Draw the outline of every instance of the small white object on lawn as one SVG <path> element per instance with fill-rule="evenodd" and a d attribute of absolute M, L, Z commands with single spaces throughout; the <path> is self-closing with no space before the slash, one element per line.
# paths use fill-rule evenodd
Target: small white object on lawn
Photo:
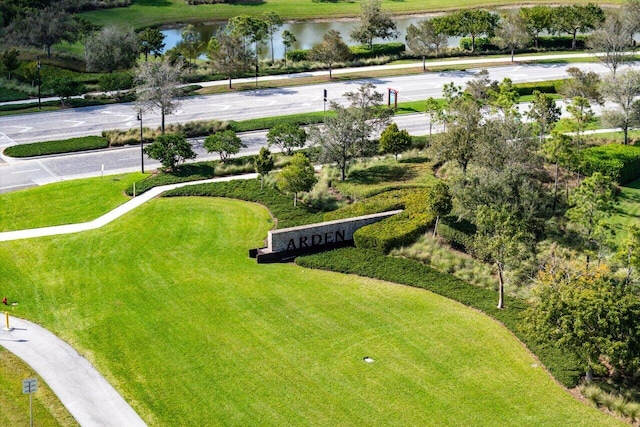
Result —
<path fill-rule="evenodd" d="M 367 356 L 366 358 L 365 356 L 363 360 L 368 363 L 373 363 L 374 361 L 375 360 L 371 358 Z"/>

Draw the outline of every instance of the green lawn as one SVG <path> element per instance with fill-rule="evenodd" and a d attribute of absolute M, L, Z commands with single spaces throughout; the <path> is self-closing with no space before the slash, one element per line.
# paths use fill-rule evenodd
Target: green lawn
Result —
<path fill-rule="evenodd" d="M 223 4 L 190 6 L 183 0 L 136 0 L 133 5 L 125 8 L 117 8 L 83 13 L 82 16 L 101 25 L 117 22 L 125 22 L 138 28 L 154 25 L 193 22 L 221 21 L 240 14 L 260 15 L 267 10 L 275 11 L 284 19 L 302 20 L 323 18 L 354 17 L 360 13 L 359 3 L 355 1 L 327 0 L 310 1 L 288 0 L 272 0 L 239 4 Z M 480 6 L 492 7 L 510 5 L 519 7 L 522 3 L 511 0 L 432 0 L 428 2 L 421 0 L 383 0 L 382 5 L 384 10 L 394 14 L 424 13 Z M 568 0 L 543 0 L 535 2 L 553 4 L 577 2 Z M 610 3 L 620 4 L 622 0 L 614 0 Z M 585 0 L 577 3 L 587 3 Z"/>
<path fill-rule="evenodd" d="M 61 182 L 15 192 L 0 194 L 0 232 L 91 221 L 108 212 L 129 199 L 123 192 L 126 188 L 144 177 L 139 172 L 124 175 L 108 176 L 101 178 L 94 178 Z"/>
<path fill-rule="evenodd" d="M 259 265 L 247 257 L 247 248 L 260 246 L 272 221 L 267 211 L 259 205 L 225 199 L 205 198 L 157 199 L 101 229 L 85 233 L 0 244 L 1 291 L 20 303 L 11 313 L 38 322 L 71 343 L 105 375 L 150 425 L 420 425 L 457 426 L 624 425 L 578 401 L 556 384 L 511 333 L 486 316 L 423 290 L 356 277 L 306 269 L 290 264 Z M 367 355 L 376 361 L 370 364 L 362 361 Z"/>
<path fill-rule="evenodd" d="M 640 224 L 640 179 L 621 187 L 621 191 L 618 197 L 614 215 L 609 218 L 609 222 L 613 225 L 613 229 L 615 233 L 615 241 L 620 245 L 626 237 L 626 229 L 630 224 Z"/>

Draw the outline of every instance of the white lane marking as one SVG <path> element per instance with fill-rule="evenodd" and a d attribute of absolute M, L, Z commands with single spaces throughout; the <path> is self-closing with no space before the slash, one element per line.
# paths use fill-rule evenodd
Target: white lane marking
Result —
<path fill-rule="evenodd" d="M 15 141 L 2 132 L 0 132 L 0 147 L 2 147 L 11 145 L 15 145 Z"/>
<path fill-rule="evenodd" d="M 136 160 L 140 159 L 139 155 L 134 157 L 122 158 L 118 159 L 119 161 L 123 161 Z"/>
<path fill-rule="evenodd" d="M 77 127 L 85 123 L 85 121 L 71 120 L 63 120 L 64 122 L 75 123 L 70 127 Z"/>
<path fill-rule="evenodd" d="M 41 169 L 37 168 L 39 169 L 33 169 L 25 170 L 21 171 L 11 172 L 12 175 L 26 173 L 40 171 Z"/>
<path fill-rule="evenodd" d="M 17 132 L 19 133 L 23 133 L 28 131 L 34 128 L 32 127 L 20 126 L 16 126 L 15 125 L 11 126 L 8 127 L 12 127 L 21 129 L 23 129 Z"/>

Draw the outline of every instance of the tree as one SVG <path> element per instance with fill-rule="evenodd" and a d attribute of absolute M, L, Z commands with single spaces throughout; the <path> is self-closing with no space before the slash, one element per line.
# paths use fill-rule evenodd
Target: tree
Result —
<path fill-rule="evenodd" d="M 138 34 L 138 38 L 140 43 L 140 50 L 145 56 L 145 61 L 149 60 L 148 59 L 148 55 L 152 53 L 156 56 L 160 54 L 165 46 L 164 39 L 164 35 L 159 29 L 155 28 L 146 28 Z"/>
<path fill-rule="evenodd" d="M 553 19 L 553 11 L 551 7 L 544 5 L 538 5 L 531 7 L 523 7 L 519 9 L 519 14 L 528 32 L 534 40 L 534 45 L 537 49 L 539 46 L 539 37 L 540 33 L 551 30 Z"/>
<path fill-rule="evenodd" d="M 424 20 L 419 22 L 417 27 L 412 24 L 407 28 L 407 34 L 405 38 L 408 49 L 414 54 L 422 56 L 423 62 L 423 70 L 426 70 L 426 56 L 433 52 L 438 56 L 442 47 L 446 46 L 448 39 L 447 35 L 437 30 L 439 29 L 434 25 L 433 20 Z"/>
<path fill-rule="evenodd" d="M 447 131 L 437 136 L 434 141 L 432 148 L 436 158 L 440 161 L 455 161 L 459 166 L 465 176 L 470 162 L 477 152 L 477 147 L 482 137 L 482 132 L 481 123 L 483 118 L 478 104 L 474 99 L 467 97 L 461 97 L 453 100 L 448 107 L 446 119 Z"/>
<path fill-rule="evenodd" d="M 471 9 L 469 10 L 462 10 L 450 15 L 450 22 L 452 22 L 450 35 L 465 37 L 469 36 L 471 39 L 471 53 L 475 50 L 475 39 L 481 35 L 492 36 L 499 19 L 498 15 L 481 9 Z"/>
<path fill-rule="evenodd" d="M 594 253 L 593 249 L 600 250 L 607 240 L 609 231 L 604 219 L 612 213 L 614 197 L 611 186 L 611 179 L 597 172 L 585 179 L 574 191 L 569 198 L 569 202 L 572 207 L 568 209 L 565 215 L 576 227 L 577 231 L 581 233 L 587 245 L 587 266 L 589 265 L 591 253 Z"/>
<path fill-rule="evenodd" d="M 306 131 L 299 126 L 291 123 L 280 123 L 271 128 L 267 134 L 268 146 L 276 145 L 287 155 L 291 155 L 294 149 L 304 147 L 308 136 Z"/>
<path fill-rule="evenodd" d="M 595 27 L 604 21 L 604 13 L 601 7 L 592 3 L 585 5 L 570 5 L 557 7 L 554 11 L 554 16 L 552 28 L 555 32 L 566 33 L 572 36 L 572 49 L 576 49 L 576 40 L 578 32 L 586 33 L 595 29 Z"/>
<path fill-rule="evenodd" d="M 232 79 L 241 73 L 248 71 L 249 67 L 249 63 L 252 54 L 244 49 L 241 38 L 236 35 L 224 32 L 220 32 L 213 38 L 209 42 L 208 47 L 210 64 L 215 71 L 228 77 L 230 90 L 232 87 Z"/>
<path fill-rule="evenodd" d="M 259 45 L 264 41 L 267 36 L 268 24 L 260 18 L 248 15 L 239 15 L 232 18 L 228 21 L 228 26 L 232 35 L 239 36 L 243 42 L 243 47 L 246 52 L 245 58 L 250 57 L 248 45 L 253 44 L 254 46 L 255 61 L 257 64 L 257 57 L 259 49 Z"/>
<path fill-rule="evenodd" d="M 274 62 L 274 54 L 273 37 L 276 32 L 283 26 L 283 22 L 279 14 L 273 11 L 267 11 L 263 13 L 262 18 L 266 25 L 266 33 L 270 40 L 271 54 L 271 61 Z M 286 57 L 286 51 L 285 54 Z"/>
<path fill-rule="evenodd" d="M 425 107 L 425 113 L 429 118 L 429 136 L 432 137 L 433 123 L 441 118 L 443 114 L 443 107 L 441 103 L 432 97 L 427 99 Z"/>
<path fill-rule="evenodd" d="M 445 182 L 439 179 L 430 189 L 428 194 L 429 198 L 428 203 L 430 208 L 436 216 L 436 220 L 434 226 L 433 236 L 437 236 L 437 228 L 441 217 L 450 213 L 452 209 L 452 197 L 450 193 L 449 188 Z"/>
<path fill-rule="evenodd" d="M 625 25 L 629 30 L 632 36 L 640 30 L 640 0 L 628 0 L 623 3 L 621 10 L 621 15 L 624 21 Z"/>
<path fill-rule="evenodd" d="M 599 89 L 601 80 L 599 75 L 592 71 L 583 71 L 576 67 L 571 67 L 567 69 L 567 73 L 571 78 L 564 81 L 559 88 L 559 93 L 566 99 L 571 99 L 577 97 L 582 97 L 594 103 L 603 104 L 603 98 Z"/>
<path fill-rule="evenodd" d="M 134 77 L 128 70 L 123 72 L 104 73 L 99 80 L 99 86 L 101 91 L 106 92 L 110 92 L 115 100 L 121 100 L 121 91 L 131 89 L 134 82 Z"/>
<path fill-rule="evenodd" d="M 340 33 L 334 30 L 329 30 L 325 35 L 324 33 L 322 42 L 313 46 L 309 53 L 310 60 L 326 63 L 329 67 L 329 78 L 332 79 L 332 65 L 338 62 L 348 60 L 351 56 L 351 51 L 344 41 L 342 39 Z"/>
<path fill-rule="evenodd" d="M 534 89 L 533 95 L 533 99 L 531 102 L 530 107 L 526 114 L 528 118 L 535 122 L 538 132 L 540 145 L 543 143 L 544 136 L 547 132 L 560 118 L 561 112 L 561 108 L 557 106 L 555 100 L 546 94 Z"/>
<path fill-rule="evenodd" d="M 179 107 L 179 102 L 176 98 L 183 92 L 179 86 L 182 70 L 182 62 L 172 65 L 167 58 L 163 58 L 159 61 L 155 62 L 146 62 L 139 64 L 135 71 L 135 75 L 137 98 L 137 103 L 140 110 L 159 109 L 161 114 L 161 130 L 164 135 L 165 129 L 165 116 L 174 112 Z"/>
<path fill-rule="evenodd" d="M 223 163 L 227 163 L 231 156 L 239 153 L 241 148 L 246 148 L 246 145 L 242 143 L 241 139 L 237 136 L 235 131 L 230 129 L 216 132 L 205 139 L 204 144 L 205 149 L 209 152 L 215 152 L 219 153 L 220 158 Z"/>
<path fill-rule="evenodd" d="M 359 143 L 358 130 L 355 125 L 355 113 L 353 108 L 345 108 L 332 102 L 331 107 L 336 114 L 331 116 L 327 116 L 323 127 L 313 127 L 310 131 L 309 137 L 313 144 L 319 147 L 320 151 L 320 159 L 322 162 L 335 163 L 341 172 L 340 180 L 344 181 L 346 177 L 346 170 L 354 159 L 361 155 L 361 147 Z"/>
<path fill-rule="evenodd" d="M 285 30 L 282 34 L 282 38 L 284 47 L 285 47 L 284 51 L 284 55 L 285 67 L 287 64 L 287 57 L 288 49 L 290 49 L 297 40 L 296 39 L 295 35 L 291 32 L 287 30 Z M 273 53 L 273 48 L 272 51 Z"/>
<path fill-rule="evenodd" d="M 606 264 L 594 269 L 588 269 L 565 261 L 554 265 L 548 265 L 539 273 L 532 290 L 531 304 L 525 312 L 523 321 L 528 335 L 538 342 L 553 345 L 566 353 L 574 356 L 584 367 L 587 381 L 592 381 L 594 369 L 614 368 L 622 372 L 633 372 L 638 363 L 640 338 L 638 334 L 637 319 L 640 312 L 640 302 L 633 288 L 629 286 L 622 286 L 614 280 Z"/>
<path fill-rule="evenodd" d="M 87 66 L 87 70 L 92 71 L 110 72 L 121 69 L 127 69 L 132 67 L 138 58 L 140 43 L 138 38 L 132 27 L 112 26 L 106 26 L 97 33 L 87 39 L 85 53 L 85 57 Z"/>
<path fill-rule="evenodd" d="M 51 79 L 47 82 L 47 86 L 52 90 L 55 95 L 59 97 L 62 105 L 65 105 L 66 101 L 72 96 L 78 95 L 85 92 L 85 87 L 83 83 L 68 76 L 59 76 Z"/>
<path fill-rule="evenodd" d="M 571 136 L 554 131 L 549 139 L 545 140 L 544 144 L 542 148 L 547 157 L 555 166 L 554 188 L 553 197 L 553 205 L 552 210 L 555 212 L 557 204 L 557 199 L 559 176 L 559 162 L 568 162 L 572 155 L 572 151 Z"/>
<path fill-rule="evenodd" d="M 185 48 L 189 55 L 189 65 L 194 62 L 199 48 L 201 47 L 203 43 L 200 39 L 200 35 L 196 29 L 192 24 L 188 24 L 184 29 L 181 34 L 183 47 Z"/>
<path fill-rule="evenodd" d="M 11 79 L 13 72 L 17 70 L 20 66 L 21 62 L 19 59 L 19 52 L 17 48 L 12 48 L 0 52 L 0 64 L 2 68 L 2 71 L 6 72 L 8 80 L 12 80 Z"/>
<path fill-rule="evenodd" d="M 352 40 L 365 44 L 371 49 L 373 45 L 373 38 L 390 39 L 396 37 L 398 33 L 395 24 L 389 15 L 381 10 L 381 0 L 361 0 L 360 3 L 361 8 L 360 21 L 359 25 L 351 31 L 350 36 Z"/>
<path fill-rule="evenodd" d="M 405 129 L 399 130 L 396 123 L 391 123 L 381 134 L 379 142 L 380 149 L 382 152 L 395 154 L 394 155 L 396 162 L 398 155 L 411 147 L 412 142 L 411 137 Z"/>
<path fill-rule="evenodd" d="M 632 124 L 632 119 L 633 105 L 635 100 L 640 94 L 640 72 L 630 69 L 625 72 L 617 75 L 614 74 L 604 79 L 601 83 L 601 91 L 606 99 L 619 107 L 617 111 L 619 113 L 613 115 L 609 114 L 604 116 L 608 124 L 622 129 L 624 134 L 624 144 L 628 144 L 628 132 L 629 128 Z"/>
<path fill-rule="evenodd" d="M 640 270 L 640 228 L 637 224 L 632 224 L 627 227 L 627 234 L 623 243 L 618 250 L 617 257 L 623 262 L 624 266 L 627 270 L 627 273 L 625 279 L 625 284 L 630 284 L 633 270 Z"/>
<path fill-rule="evenodd" d="M 505 272 L 511 265 L 516 264 L 526 255 L 529 247 L 527 243 L 534 239 L 526 232 L 524 226 L 506 206 L 486 205 L 478 209 L 475 216 L 478 230 L 476 236 L 476 250 L 485 258 L 493 262 L 498 271 L 499 293 L 497 308 L 500 309 L 504 308 L 504 294 Z"/>
<path fill-rule="evenodd" d="M 51 58 L 51 47 L 63 40 L 71 40 L 75 37 L 69 32 L 73 28 L 73 24 L 69 14 L 60 7 L 51 6 L 39 9 L 30 9 L 29 13 L 17 15 L 7 30 L 10 39 L 16 43 L 45 49 L 47 53 L 47 57 Z"/>
<path fill-rule="evenodd" d="M 495 31 L 495 37 L 494 39 L 498 46 L 503 49 L 508 48 L 511 54 L 511 60 L 513 63 L 515 49 L 524 47 L 529 43 L 530 37 L 525 24 L 519 14 L 509 14 L 503 16 Z"/>
<path fill-rule="evenodd" d="M 86 46 L 86 42 L 89 36 L 91 36 L 101 29 L 102 26 L 93 23 L 93 22 L 78 15 L 74 15 L 72 18 L 73 22 L 72 25 L 75 35 L 74 39 L 81 42 Z"/>
<path fill-rule="evenodd" d="M 162 166 L 174 172 L 178 166 L 188 159 L 196 159 L 196 154 L 183 134 L 163 134 L 158 136 L 154 142 L 147 146 L 144 150 L 147 155 L 152 158 L 160 161 Z"/>
<path fill-rule="evenodd" d="M 289 193 L 293 193 L 294 197 L 294 207 L 297 206 L 297 194 L 300 192 L 307 192 L 311 190 L 317 181 L 315 175 L 315 171 L 308 158 L 301 153 L 297 153 L 292 156 L 290 164 L 283 168 L 278 177 L 277 185 L 280 190 Z"/>
<path fill-rule="evenodd" d="M 606 18 L 603 25 L 597 30 L 591 33 L 587 40 L 587 46 L 593 50 L 597 54 L 597 58 L 615 75 L 618 68 L 624 63 L 633 59 L 633 55 L 629 54 L 630 43 L 634 34 L 631 29 L 617 11 L 615 12 L 611 11 L 606 13 Z"/>
<path fill-rule="evenodd" d="M 260 176 L 261 180 L 261 190 L 263 189 L 264 177 L 270 173 L 274 167 L 274 160 L 272 155 L 270 151 L 266 147 L 262 147 L 259 153 L 254 160 L 254 167 L 256 171 Z"/>
<path fill-rule="evenodd" d="M 366 83 L 359 86 L 356 91 L 350 91 L 343 94 L 349 103 L 351 111 L 351 116 L 354 121 L 354 127 L 356 142 L 359 146 L 358 149 L 361 155 L 375 154 L 377 148 L 371 139 L 372 134 L 382 131 L 389 124 L 394 111 L 383 103 L 384 99 L 383 93 L 376 91 L 376 86 L 371 83 Z"/>

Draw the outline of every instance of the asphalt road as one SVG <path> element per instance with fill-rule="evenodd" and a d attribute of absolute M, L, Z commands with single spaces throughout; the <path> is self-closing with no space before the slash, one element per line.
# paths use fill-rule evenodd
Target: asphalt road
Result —
<path fill-rule="evenodd" d="M 363 80 L 275 89 L 268 89 L 186 98 L 177 113 L 166 118 L 167 123 L 185 122 L 204 119 L 239 120 L 323 110 L 322 90 L 327 89 L 329 99 L 341 103 L 345 102 L 342 96 L 345 92 L 357 89 Z M 45 113 L 0 117 L 0 149 L 10 145 L 96 134 L 105 129 L 123 129 L 140 126 L 131 104 L 118 104 L 108 106 L 92 107 Z M 63 180 L 128 172 L 140 170 L 140 147 L 127 147 L 87 153 L 48 157 L 35 160 L 22 160 L 0 159 L 0 193 L 42 184 Z M 442 85 L 451 82 L 463 86 L 471 79 L 477 70 L 455 72 L 428 73 L 408 76 L 370 79 L 380 91 L 390 87 L 399 91 L 399 101 L 410 101 L 441 97 Z M 500 81 L 507 76 L 515 82 L 540 81 L 566 77 L 566 68 L 573 66 L 602 73 L 608 71 L 600 64 L 588 63 L 578 64 L 528 64 L 488 68 L 491 78 Z M 429 130 L 426 116 L 417 114 L 400 116 L 395 119 L 399 127 L 406 129 L 413 135 L 423 135 Z M 266 142 L 265 132 L 252 132 L 241 136 L 248 148 L 242 151 L 242 155 L 257 153 Z M 194 143 L 199 160 L 217 158 L 202 149 L 202 138 Z M 160 126 L 160 117 L 148 114 L 143 123 L 145 127 Z M 154 169 L 160 164 L 145 157 L 145 169 Z"/>

